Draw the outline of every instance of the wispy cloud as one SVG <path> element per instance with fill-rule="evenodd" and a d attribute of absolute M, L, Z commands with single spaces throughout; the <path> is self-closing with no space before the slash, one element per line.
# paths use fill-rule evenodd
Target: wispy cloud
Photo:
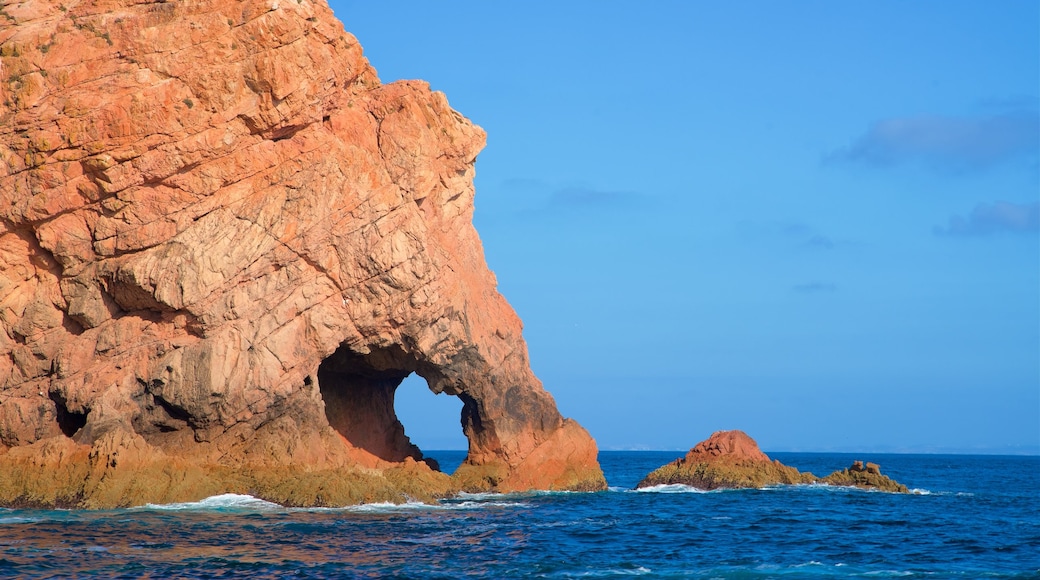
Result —
<path fill-rule="evenodd" d="M 987 235 L 1003 232 L 1034 233 L 1040 231 L 1040 202 L 1021 204 L 999 201 L 991 204 L 985 203 L 978 204 L 967 216 L 954 215 L 950 218 L 947 226 L 935 228 L 935 233 L 940 235 L 963 236 L 974 236 Z"/>
<path fill-rule="evenodd" d="M 751 237 L 760 237 L 764 236 L 771 238 L 770 243 L 774 243 L 777 238 L 783 239 L 792 245 L 810 250 L 831 250 L 856 244 L 853 242 L 841 239 L 822 233 L 814 227 L 798 221 L 754 222 L 745 220 L 736 224 L 742 234 Z"/>
<path fill-rule="evenodd" d="M 847 162 L 879 167 L 911 163 L 920 163 L 934 168 L 959 170 L 972 169 L 984 169 L 1017 157 L 1034 154 L 1040 149 L 1040 114 L 1034 109 L 971 117 L 925 116 L 886 119 L 876 123 L 850 145 L 835 151 L 825 158 L 826 163 Z"/>
<path fill-rule="evenodd" d="M 836 243 L 828 236 L 816 234 L 807 240 L 804 245 L 813 248 L 829 250 L 834 249 Z"/>
<path fill-rule="evenodd" d="M 815 281 L 796 285 L 792 288 L 796 293 L 807 294 L 832 293 L 837 291 L 837 287 L 835 284 L 827 282 Z"/>

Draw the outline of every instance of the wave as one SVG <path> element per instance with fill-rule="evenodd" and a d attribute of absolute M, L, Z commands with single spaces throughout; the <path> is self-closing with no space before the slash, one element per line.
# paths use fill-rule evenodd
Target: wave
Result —
<path fill-rule="evenodd" d="M 629 576 L 640 576 L 654 573 L 652 570 L 642 566 L 629 569 L 622 568 L 618 569 L 595 570 L 576 573 L 561 573 L 560 576 L 567 577 L 577 577 L 581 578 L 598 577 Z"/>
<path fill-rule="evenodd" d="M 837 493 L 873 493 L 899 495 L 906 495 L 898 492 L 872 488 L 865 488 L 849 485 L 838 485 L 826 483 L 810 483 L 806 484 L 797 484 L 775 487 L 765 487 L 759 489 L 766 490 L 791 489 L 801 489 Z M 911 495 L 931 495 L 934 493 L 921 487 L 908 490 Z"/>
<path fill-rule="evenodd" d="M 613 486 L 607 489 L 612 492 L 668 493 L 710 493 L 752 491 L 791 491 L 806 490 L 839 493 L 882 493 L 900 495 L 896 492 L 874 489 L 866 489 L 854 486 L 847 486 L 822 483 L 800 483 L 796 484 L 783 484 L 769 485 L 756 488 L 720 488 L 712 490 L 706 490 L 683 484 L 663 484 L 641 488 L 630 489 Z M 963 492 L 935 492 L 921 488 L 912 488 L 909 493 L 913 495 L 946 495 L 971 496 L 975 494 Z"/>
<path fill-rule="evenodd" d="M 239 494 L 223 494 L 192 502 L 182 502 L 166 504 L 149 504 L 133 509 L 167 511 L 241 511 L 303 513 L 309 512 L 382 513 L 437 510 L 463 510 L 482 509 L 492 507 L 528 507 L 528 503 L 517 501 L 503 501 L 509 496 L 505 494 L 460 494 L 460 499 L 442 500 L 436 503 L 425 503 L 417 501 L 408 501 L 403 503 L 379 502 L 337 507 L 318 507 L 290 508 L 249 495 Z M 0 518 L 0 523 L 19 523 L 23 518 Z"/>
<path fill-rule="evenodd" d="M 210 497 L 194 502 L 182 502 L 166 504 L 146 504 L 139 509 L 172 511 L 201 510 L 224 510 L 231 509 L 265 511 L 284 510 L 284 506 L 248 495 L 228 493 Z"/>
<path fill-rule="evenodd" d="M 628 491 L 639 493 L 717 493 L 723 491 L 722 489 L 712 490 L 705 490 L 683 484 L 662 484 L 630 490 Z"/>
<path fill-rule="evenodd" d="M 409 502 L 398 504 L 390 502 L 382 502 L 363 504 L 338 508 L 301 508 L 301 510 L 308 511 L 318 510 L 360 513 L 394 513 L 414 511 L 438 511 L 471 510 L 483 509 L 493 507 L 511 508 L 528 507 L 527 503 L 515 501 L 474 501 L 443 500 L 434 504 L 418 502 Z"/>
<path fill-rule="evenodd" d="M 459 492 L 453 497 L 460 499 L 478 501 L 507 498 L 507 497 L 519 495 L 520 494 L 511 494 L 495 492 Z"/>

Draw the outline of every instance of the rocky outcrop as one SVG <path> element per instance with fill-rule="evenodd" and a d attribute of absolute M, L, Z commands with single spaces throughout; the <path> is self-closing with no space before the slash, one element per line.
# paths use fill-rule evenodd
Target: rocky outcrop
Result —
<path fill-rule="evenodd" d="M 896 493 L 909 493 L 908 487 L 895 481 L 880 473 L 880 465 L 868 462 L 864 465 L 863 461 L 855 461 L 852 466 L 843 470 L 836 471 L 819 481 L 831 485 L 858 487 L 862 489 L 874 489 Z"/>
<path fill-rule="evenodd" d="M 705 490 L 747 488 L 757 488 L 769 485 L 784 484 L 811 483 L 816 479 L 810 474 L 802 474 L 795 469 L 769 459 L 759 448 L 756 442 L 741 430 L 715 432 L 706 440 L 698 444 L 683 457 L 652 472 L 638 484 L 637 488 L 665 485 L 681 484 Z"/>
<path fill-rule="evenodd" d="M 323 3 L 309 0 L 203 0 L 192 2 L 121 0 L 30 0 L 5 3 L 0 11 L 0 450 L 0 504 L 101 506 L 195 499 L 218 492 L 243 492 L 296 506 L 444 495 L 452 490 L 597 489 L 605 486 L 592 439 L 577 423 L 563 418 L 530 369 L 520 321 L 500 295 L 472 225 L 474 160 L 486 136 L 422 81 L 381 84 L 358 45 Z M 412 372 L 425 378 L 431 390 L 462 399 L 461 426 L 469 440 L 469 455 L 453 480 L 429 468 L 393 413 L 394 390 Z"/>
<path fill-rule="evenodd" d="M 690 450 L 685 456 L 652 472 L 638 484 L 636 488 L 680 484 L 704 490 L 723 489 L 758 488 L 771 485 L 812 484 L 840 485 L 902 493 L 908 493 L 908 488 L 880 474 L 880 467 L 873 463 L 855 462 L 851 468 L 841 471 L 837 471 L 822 479 L 770 459 L 759 448 L 756 442 L 743 431 L 717 431 Z"/>

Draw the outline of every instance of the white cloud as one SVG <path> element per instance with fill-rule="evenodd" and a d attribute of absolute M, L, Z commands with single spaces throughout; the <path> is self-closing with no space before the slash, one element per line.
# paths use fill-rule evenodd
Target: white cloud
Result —
<path fill-rule="evenodd" d="M 886 166 L 915 162 L 938 168 L 957 169 L 983 169 L 1020 156 L 1035 154 L 1040 148 L 1040 115 L 1034 110 L 1025 110 L 978 117 L 924 116 L 886 119 L 876 123 L 848 147 L 837 150 L 827 158 L 828 162 L 849 162 L 877 166 Z"/>

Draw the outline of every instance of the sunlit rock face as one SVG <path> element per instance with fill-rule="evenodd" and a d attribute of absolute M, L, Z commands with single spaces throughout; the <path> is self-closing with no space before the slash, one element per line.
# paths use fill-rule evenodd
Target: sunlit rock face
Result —
<path fill-rule="evenodd" d="M 793 468 L 772 460 L 760 450 L 756 442 L 744 432 L 738 430 L 714 432 L 708 439 L 697 444 L 684 457 L 665 465 L 650 473 L 636 486 L 641 488 L 663 485 L 682 484 L 705 490 L 743 488 L 758 488 L 766 485 L 812 483 L 816 478 L 811 474 L 803 474 Z"/>
<path fill-rule="evenodd" d="M 519 319 L 498 292 L 472 223 L 474 162 L 486 135 L 421 81 L 381 84 L 358 44 L 322 2 L 287 0 L 163 2 L 34 0 L 5 4 L 0 15 L 0 446 L 0 503 L 13 504 L 102 506 L 195 499 L 210 493 L 240 491 L 299 506 L 442 495 L 454 490 L 599 489 L 605 486 L 592 439 L 577 423 L 563 418 L 530 369 Z M 425 378 L 431 390 L 462 399 L 461 427 L 469 440 L 469 457 L 453 479 L 429 469 L 393 412 L 394 390 L 412 372 Z"/>

